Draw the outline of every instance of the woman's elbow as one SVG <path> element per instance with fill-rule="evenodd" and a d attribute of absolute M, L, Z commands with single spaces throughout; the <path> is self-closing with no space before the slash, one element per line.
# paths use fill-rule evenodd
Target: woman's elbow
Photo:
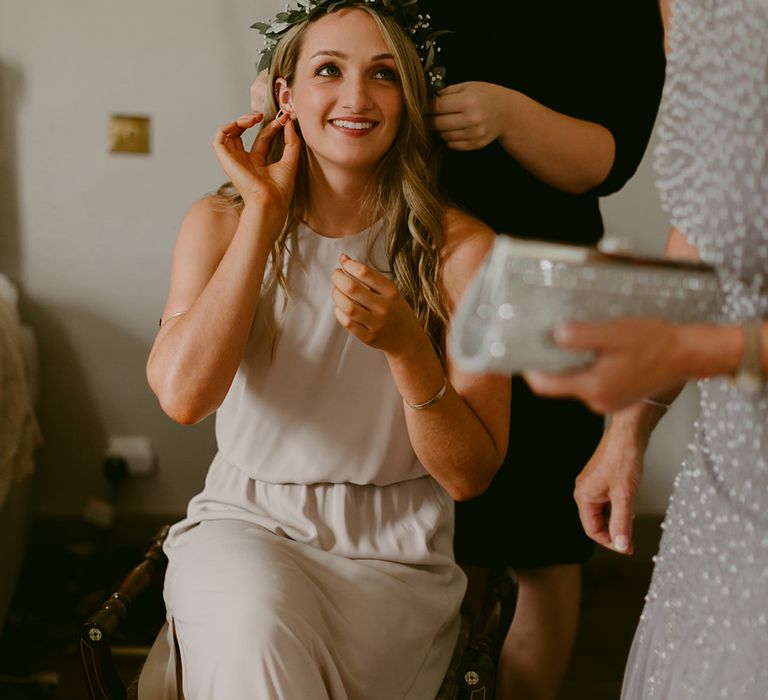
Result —
<path fill-rule="evenodd" d="M 184 425 L 197 424 L 213 412 L 189 395 L 173 385 L 167 376 L 160 376 L 148 365 L 147 370 L 147 377 L 150 387 L 157 398 L 161 408 L 166 415 L 177 423 Z"/>
<path fill-rule="evenodd" d="M 176 422 L 182 425 L 190 425 L 197 424 L 210 415 L 210 411 L 204 411 L 197 407 L 191 405 L 187 402 L 167 400 L 158 397 L 161 408 L 167 416 Z"/>
<path fill-rule="evenodd" d="M 471 500 L 480 496 L 488 489 L 503 460 L 503 456 L 494 456 L 480 463 L 475 462 L 464 471 L 465 477 L 452 484 L 446 489 L 454 501 L 461 502 Z"/>
<path fill-rule="evenodd" d="M 492 479 L 480 480 L 475 479 L 458 484 L 453 484 L 448 490 L 449 494 L 454 501 L 461 502 L 472 500 L 478 497 L 484 493 L 490 485 Z"/>

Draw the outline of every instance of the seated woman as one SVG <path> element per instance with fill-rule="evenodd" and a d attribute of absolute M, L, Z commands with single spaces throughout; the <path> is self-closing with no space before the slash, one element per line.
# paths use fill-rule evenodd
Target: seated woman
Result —
<path fill-rule="evenodd" d="M 473 497 L 487 487 L 506 451 L 510 383 L 503 377 L 466 375 L 449 363 L 442 350 L 450 313 L 494 239 L 491 229 L 437 201 L 428 159 L 429 137 L 423 117 L 427 89 L 417 49 L 391 10 L 402 2 L 335 2 L 288 28 L 274 49 L 267 113 L 242 117 L 218 130 L 212 146 L 232 184 L 193 205 L 182 224 L 175 249 L 169 296 L 147 367 L 149 381 L 167 415 L 182 423 L 195 423 L 215 411 L 218 449 L 202 492 L 191 501 L 186 519 L 174 526 L 165 545 L 169 560 L 165 596 L 185 698 L 381 699 L 434 698 L 452 654 L 465 580 L 452 555 L 453 500 Z M 252 150 L 244 149 L 241 135 L 261 122 Z M 168 670 L 170 693 L 178 665 Z"/>

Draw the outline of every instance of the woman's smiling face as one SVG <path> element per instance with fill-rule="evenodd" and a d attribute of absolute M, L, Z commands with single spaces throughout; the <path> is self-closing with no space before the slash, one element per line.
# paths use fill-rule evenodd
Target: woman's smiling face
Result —
<path fill-rule="evenodd" d="M 344 9 L 322 17 L 308 27 L 303 37 L 292 85 L 288 87 L 282 79 L 278 80 L 279 102 L 300 124 L 302 136 L 309 150 L 321 167 L 332 166 L 355 169 L 374 169 L 392 145 L 398 132 L 403 111 L 403 95 L 394 57 L 375 21 L 368 12 L 358 9 Z"/>

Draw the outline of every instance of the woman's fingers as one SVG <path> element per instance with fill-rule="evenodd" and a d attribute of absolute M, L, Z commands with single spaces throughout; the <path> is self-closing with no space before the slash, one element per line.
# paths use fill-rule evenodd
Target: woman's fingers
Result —
<path fill-rule="evenodd" d="M 427 119 L 429 127 L 433 130 L 438 132 L 442 138 L 447 138 L 453 132 L 464 130 L 467 126 L 467 117 L 462 113 L 454 113 L 450 114 L 443 114 L 431 116 Z"/>
<path fill-rule="evenodd" d="M 284 150 L 280 162 L 294 170 L 297 168 L 301 149 L 301 141 L 297 133 L 293 121 L 289 120 L 284 127 Z"/>
<path fill-rule="evenodd" d="M 394 286 L 391 281 L 382 274 L 367 265 L 347 256 L 346 254 L 342 254 L 339 259 L 341 264 L 341 269 L 347 274 L 361 283 L 370 290 L 378 294 L 385 295 L 390 293 L 394 290 Z"/>
<path fill-rule="evenodd" d="M 263 119 L 263 114 L 257 113 L 258 114 L 243 115 L 236 120 L 228 123 L 219 128 L 214 138 L 214 144 L 224 145 L 228 141 L 235 142 L 240 139 L 243 133 L 257 124 Z"/>
<path fill-rule="evenodd" d="M 277 120 L 273 119 L 262 126 L 251 148 L 251 152 L 260 156 L 266 160 L 270 145 L 274 137 L 278 131 L 284 128 Z"/>
<path fill-rule="evenodd" d="M 334 289 L 339 291 L 342 294 L 368 311 L 372 311 L 376 310 L 376 294 L 363 285 L 358 281 L 351 277 L 341 269 L 337 269 L 332 276 L 332 280 L 334 285 Z"/>
<path fill-rule="evenodd" d="M 536 393 L 543 396 L 572 396 L 576 394 L 580 385 L 580 376 L 576 374 L 558 374 L 534 370 L 523 372 L 523 377 L 533 390 Z"/>
<path fill-rule="evenodd" d="M 632 554 L 632 522 L 633 500 L 623 493 L 613 494 L 611 498 L 611 509 L 609 526 L 611 545 L 614 550 L 620 553 L 627 554 Z"/>
<path fill-rule="evenodd" d="M 573 322 L 562 325 L 554 330 L 554 340 L 561 347 L 569 349 L 592 349 L 597 350 L 610 345 L 615 341 L 618 329 L 623 319 L 615 321 L 603 323 L 581 323 Z"/>
<path fill-rule="evenodd" d="M 373 316 L 368 309 L 355 300 L 349 297 L 335 286 L 332 292 L 332 297 L 335 307 L 341 311 L 348 317 L 371 331 L 374 325 L 373 320 Z"/>
<path fill-rule="evenodd" d="M 599 544 L 606 547 L 611 547 L 611 538 L 608 527 L 605 507 L 605 503 L 583 500 L 579 500 L 577 497 L 576 501 L 581 522 L 585 532 L 589 537 Z"/>
<path fill-rule="evenodd" d="M 429 105 L 429 116 L 452 114 L 463 111 L 464 106 L 462 96 L 463 89 L 460 84 L 442 89 L 437 97 L 433 98 Z"/>

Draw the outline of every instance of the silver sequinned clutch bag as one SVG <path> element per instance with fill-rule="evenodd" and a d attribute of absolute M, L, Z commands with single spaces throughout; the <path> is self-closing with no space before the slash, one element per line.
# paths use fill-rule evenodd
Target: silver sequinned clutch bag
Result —
<path fill-rule="evenodd" d="M 653 316 L 679 322 L 714 321 L 720 316 L 721 304 L 718 280 L 714 269 L 707 265 L 633 256 L 602 253 L 594 248 L 517 239 L 507 236 L 498 236 L 493 248 L 470 285 L 454 316 L 448 339 L 448 349 L 455 361 L 466 371 L 514 373 L 530 369 L 561 371 L 584 366 L 593 360 L 593 353 L 560 349 L 552 341 L 552 329 L 567 321 L 600 321 L 629 316 Z"/>

